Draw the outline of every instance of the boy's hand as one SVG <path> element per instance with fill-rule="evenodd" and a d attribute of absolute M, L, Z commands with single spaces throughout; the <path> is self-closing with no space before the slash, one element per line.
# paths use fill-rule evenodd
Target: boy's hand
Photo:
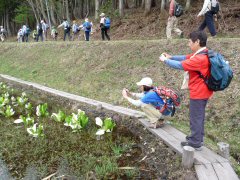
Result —
<path fill-rule="evenodd" d="M 162 53 L 161 56 L 159 58 L 160 61 L 165 62 L 163 61 L 167 60 L 166 55 L 165 57 Z"/>
<path fill-rule="evenodd" d="M 165 53 L 161 53 L 168 59 L 171 59 L 172 57 L 172 56 L 164 52 Z"/>

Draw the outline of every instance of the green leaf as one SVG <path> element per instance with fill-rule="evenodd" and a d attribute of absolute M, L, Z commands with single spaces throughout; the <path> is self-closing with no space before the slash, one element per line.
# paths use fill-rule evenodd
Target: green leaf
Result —
<path fill-rule="evenodd" d="M 56 113 L 52 113 L 51 118 L 54 118 L 52 119 L 58 122 L 64 122 L 64 121 L 66 117 L 65 113 L 63 111 L 59 110 L 57 114 Z"/>
<path fill-rule="evenodd" d="M 111 132 L 116 125 L 114 121 L 110 118 L 107 118 L 104 120 L 103 127 L 104 128 L 106 132 Z"/>

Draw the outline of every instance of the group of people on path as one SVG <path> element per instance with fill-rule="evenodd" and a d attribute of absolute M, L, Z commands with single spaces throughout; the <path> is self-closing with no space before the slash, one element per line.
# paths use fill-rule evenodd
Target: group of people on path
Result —
<path fill-rule="evenodd" d="M 23 25 L 19 30 L 17 36 L 18 43 L 19 42 L 28 42 L 31 31 L 29 27 L 27 25 Z"/>
<path fill-rule="evenodd" d="M 205 16 L 204 20 L 203 21 L 199 27 L 198 30 L 201 31 L 205 29 L 207 27 L 212 37 L 216 37 L 216 30 L 214 24 L 214 18 L 219 10 L 219 4 L 217 0 L 204 0 L 204 2 L 203 6 L 201 10 L 197 16 L 197 18 L 202 17 L 200 16 Z M 183 14 L 178 12 L 183 10 L 179 8 L 179 4 L 175 1 L 177 0 L 169 0 L 170 5 L 169 6 L 169 17 L 167 22 L 166 33 L 167 39 L 171 39 L 172 37 L 172 31 L 173 31 L 179 36 L 182 38 L 183 38 L 183 31 L 178 28 L 178 18 Z"/>
<path fill-rule="evenodd" d="M 188 72 L 189 76 L 189 80 L 187 83 L 187 87 L 190 93 L 190 104 L 189 108 L 190 116 L 190 124 L 191 134 L 186 137 L 186 141 L 181 142 L 181 146 L 191 146 L 197 150 L 201 150 L 203 145 L 204 135 L 205 109 L 209 98 L 213 95 L 213 91 L 209 89 L 200 74 L 204 77 L 208 77 L 210 73 L 210 64 L 209 59 L 207 54 L 208 50 L 206 46 L 207 40 L 207 34 L 203 31 L 195 31 L 189 34 L 189 40 L 188 45 L 192 51 L 192 54 L 184 55 L 171 55 L 165 52 L 159 58 L 160 62 L 172 68 Z M 172 114 L 171 112 L 176 110 L 172 107 L 174 107 L 173 102 L 165 102 L 169 99 L 159 96 L 156 90 L 157 86 L 153 86 L 153 82 L 151 78 L 146 77 L 136 84 L 140 87 L 141 93 L 135 93 L 131 92 L 125 87 L 122 92 L 122 96 L 126 99 L 132 104 L 142 109 L 150 122 L 149 128 L 159 128 L 164 126 L 164 118 Z"/>
<path fill-rule="evenodd" d="M 75 20 L 72 22 L 72 26 L 71 23 L 65 18 L 64 18 L 62 23 L 58 26 L 57 27 L 53 26 L 51 28 L 51 36 L 53 40 L 57 40 L 58 34 L 58 30 L 56 29 L 63 28 L 63 41 L 67 40 L 67 37 L 69 41 L 74 41 L 75 39 L 80 40 L 80 30 L 84 31 L 84 38 L 85 42 L 90 40 L 90 36 L 93 32 L 93 23 L 88 20 L 90 19 L 86 18 L 85 18 L 84 22 L 80 25 L 77 24 Z M 43 20 L 42 19 L 38 25 L 37 23 L 37 27 L 35 31 L 33 29 L 32 36 L 35 42 L 42 41 L 46 41 L 47 39 L 48 32 L 49 28 L 49 25 Z M 101 34 L 102 40 L 108 39 L 106 40 L 110 41 L 110 37 L 108 33 L 110 29 L 111 23 L 110 18 L 106 17 L 104 13 L 100 13 L 100 21 L 99 26 L 101 30 Z M 30 28 L 28 26 L 24 25 L 19 29 L 18 33 L 18 37 L 17 35 L 18 42 L 28 42 L 28 38 L 31 32 Z"/>

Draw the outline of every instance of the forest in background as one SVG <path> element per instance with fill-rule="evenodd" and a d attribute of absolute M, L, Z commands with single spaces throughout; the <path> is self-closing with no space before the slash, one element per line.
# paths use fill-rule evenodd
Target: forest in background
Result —
<path fill-rule="evenodd" d="M 4 26 L 10 36 L 16 33 L 19 27 L 25 24 L 35 29 L 36 24 L 43 18 L 50 26 L 60 24 L 63 18 L 67 18 L 68 20 L 81 19 L 87 17 L 94 16 L 96 20 L 99 16 L 99 13 L 104 12 L 108 14 L 112 17 L 120 18 L 124 16 L 124 11 L 141 7 L 145 16 L 149 14 L 153 8 L 159 8 L 159 13 L 163 12 L 167 8 L 168 4 L 168 0 L 20 0 L 1 0 L 0 5 L 0 24 Z M 184 10 L 186 11 L 190 9 L 191 5 L 202 1 L 200 0 L 178 0 L 178 2 L 184 6 Z M 238 2 L 238 0 L 233 0 L 233 4 Z"/>
<path fill-rule="evenodd" d="M 165 11 L 168 7 L 168 0 L 20 0 L 1 0 L 0 5 L 0 25 L 4 26 L 8 33 L 8 36 L 16 35 L 17 31 L 23 24 L 27 25 L 32 29 L 36 29 L 36 24 L 40 22 L 41 19 L 43 19 L 50 25 L 57 25 L 62 22 L 63 18 L 67 18 L 69 21 L 78 19 L 82 19 L 86 17 L 90 17 L 98 19 L 101 12 L 104 12 L 116 20 L 120 20 L 126 13 L 133 12 L 137 9 L 142 9 L 142 17 L 135 17 L 136 22 L 144 16 L 147 16 L 157 9 L 157 13 L 162 14 L 167 12 Z M 231 0 L 227 1 L 221 0 L 220 4 L 222 8 L 229 7 L 224 15 L 226 17 L 233 16 L 239 16 L 237 17 L 239 20 L 240 8 L 240 4 L 239 0 Z M 177 0 L 184 8 L 185 12 L 190 12 L 195 8 L 201 9 L 204 0 Z"/>

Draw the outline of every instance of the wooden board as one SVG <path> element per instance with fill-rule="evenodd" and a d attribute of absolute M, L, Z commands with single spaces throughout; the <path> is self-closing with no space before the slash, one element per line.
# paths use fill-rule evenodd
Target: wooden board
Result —
<path fill-rule="evenodd" d="M 196 152 L 196 155 L 198 155 L 205 158 L 209 160 L 209 162 L 214 163 L 228 162 L 228 160 L 222 157 L 209 149 L 205 147 L 204 147 L 202 151 Z"/>
<path fill-rule="evenodd" d="M 173 136 L 181 142 L 182 141 L 186 141 L 186 135 L 180 131 L 170 125 L 166 124 L 162 129 L 167 132 Z"/>
<path fill-rule="evenodd" d="M 228 163 L 213 163 L 213 167 L 217 175 L 219 180 L 239 180 L 238 176 L 237 175 L 234 171 L 230 164 Z"/>
<path fill-rule="evenodd" d="M 212 165 L 213 164 L 206 164 L 204 165 L 195 165 L 195 169 L 197 174 L 198 179 L 201 180 L 219 180 Z"/>

